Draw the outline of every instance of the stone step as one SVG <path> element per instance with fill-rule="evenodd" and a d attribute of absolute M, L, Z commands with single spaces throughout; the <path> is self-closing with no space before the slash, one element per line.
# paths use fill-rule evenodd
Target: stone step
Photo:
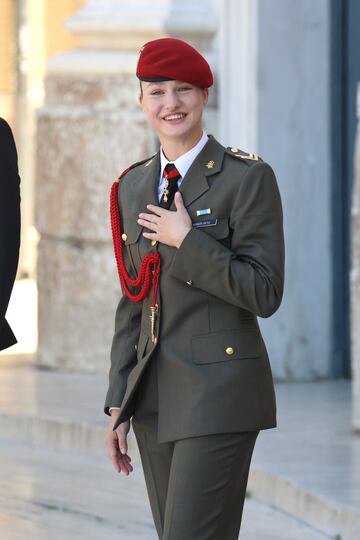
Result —
<path fill-rule="evenodd" d="M 47 449 L 87 452 L 100 455 L 104 455 L 105 449 L 105 437 L 107 425 L 106 418 L 101 425 L 92 425 L 88 423 L 79 421 L 71 421 L 67 419 L 48 417 L 44 414 L 37 416 L 24 413 L 20 416 L 8 413 L 0 412 L 0 432 L 2 436 L 13 441 L 26 442 L 35 446 L 49 448 Z M 133 432 L 131 430 L 128 437 L 129 450 L 135 449 L 136 444 Z"/>
<path fill-rule="evenodd" d="M 107 379 L 106 374 L 92 373 L 61 372 L 37 368 L 35 356 L 22 356 L 0 355 L 1 366 L 0 389 L 0 432 L 2 436 L 15 441 L 22 441 L 52 449 L 91 452 L 104 455 L 104 438 L 109 418 L 103 413 L 103 403 L 106 391 Z M 129 444 L 134 444 L 132 439 Z"/>
<path fill-rule="evenodd" d="M 249 477 L 248 488 L 249 493 L 258 501 L 272 506 L 278 510 L 294 517 L 323 533 L 326 537 L 338 540 L 360 540 L 360 514 L 356 509 L 339 505 L 321 496 L 317 493 L 307 491 L 302 487 L 283 477 L 270 474 L 266 471 L 253 466 Z"/>
<path fill-rule="evenodd" d="M 141 467 L 138 463 L 134 465 L 134 471 L 127 477 L 114 471 L 109 460 L 105 457 L 72 451 L 56 451 L 38 448 L 2 439 L 0 443 L 0 461 L 1 465 L 0 484 L 0 537 L 9 540 L 85 540 L 156 540 L 157 536 L 154 528 Z M 331 538 L 295 519 L 266 505 L 247 498 L 245 503 L 241 536 L 242 540 L 323 540 Z"/>
<path fill-rule="evenodd" d="M 252 462 L 253 465 L 248 486 L 255 498 L 301 519 L 325 533 L 342 540 L 360 540 L 360 437 L 352 433 L 351 420 L 351 388 L 349 380 L 333 380 L 312 382 L 280 383 L 276 385 L 278 408 L 278 429 L 265 430 L 260 433 L 256 444 Z"/>

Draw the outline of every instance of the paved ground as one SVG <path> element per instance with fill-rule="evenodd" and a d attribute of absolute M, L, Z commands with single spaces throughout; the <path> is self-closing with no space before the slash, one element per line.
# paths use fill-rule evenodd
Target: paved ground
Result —
<path fill-rule="evenodd" d="M 0 538 L 8 540 L 157 540 L 149 507 L 141 466 L 135 465 L 133 473 L 128 477 L 114 472 L 108 459 L 93 455 L 88 455 L 75 452 L 60 452 L 35 448 L 0 440 L 0 461 L 1 465 L 0 486 Z M 319 533 L 299 521 L 251 499 L 246 500 L 241 537 L 244 540 L 323 540 L 329 537 Z"/>

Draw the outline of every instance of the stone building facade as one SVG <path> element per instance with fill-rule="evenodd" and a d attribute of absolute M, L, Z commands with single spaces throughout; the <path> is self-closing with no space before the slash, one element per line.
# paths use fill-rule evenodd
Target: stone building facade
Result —
<path fill-rule="evenodd" d="M 38 236 L 35 226 L 35 172 L 36 110 L 44 101 L 44 80 L 47 59 L 58 52 L 79 47 L 76 35 L 64 27 L 63 21 L 70 16 L 84 4 L 86 0 L 20 0 L 0 0 L 0 113 L 11 125 L 16 139 L 22 183 L 21 187 L 22 197 L 22 234 L 18 277 L 35 276 L 36 258 L 36 248 Z"/>
<path fill-rule="evenodd" d="M 203 52 L 214 68 L 216 82 L 206 115 L 205 127 L 225 144 L 260 154 L 275 169 L 283 201 L 286 250 L 286 279 L 282 307 L 269 319 L 259 320 L 268 348 L 276 379 L 317 379 L 348 376 L 351 370 L 346 349 L 350 346 L 347 291 L 350 258 L 343 246 L 351 240 L 346 223 L 349 203 L 342 202 L 351 167 L 345 177 L 338 152 L 345 139 L 351 140 L 351 134 L 342 135 L 337 124 L 341 115 L 334 97 L 342 79 L 334 79 L 340 19 L 336 6 L 329 0 L 314 3 L 307 0 L 295 7 L 286 0 L 267 2 L 260 0 L 155 0 L 151 2 L 136 0 L 92 0 L 77 2 L 68 0 L 66 9 L 73 8 L 64 25 L 69 40 L 68 45 L 56 50 L 47 63 L 44 101 L 37 114 L 36 157 L 36 229 L 40 236 L 38 248 L 39 322 L 39 364 L 58 368 L 93 370 L 107 370 L 114 311 L 120 292 L 114 265 L 108 217 L 108 195 L 112 181 L 128 164 L 152 153 L 157 143 L 137 104 L 137 84 L 134 75 L 138 49 L 146 40 L 167 35 L 177 36 L 190 41 Z M 357 350 L 353 339 L 353 371 L 357 364 Z"/>

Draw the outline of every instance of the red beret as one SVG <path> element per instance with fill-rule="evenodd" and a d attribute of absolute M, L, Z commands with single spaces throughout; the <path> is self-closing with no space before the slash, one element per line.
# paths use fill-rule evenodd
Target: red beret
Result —
<path fill-rule="evenodd" d="M 209 88 L 213 83 L 213 76 L 209 64 L 205 59 L 197 50 L 187 43 L 177 38 L 160 38 L 147 42 L 141 49 L 137 65 L 136 73 L 137 77 L 141 80 L 153 82 L 163 80 L 178 80 L 186 82 L 202 88 Z"/>

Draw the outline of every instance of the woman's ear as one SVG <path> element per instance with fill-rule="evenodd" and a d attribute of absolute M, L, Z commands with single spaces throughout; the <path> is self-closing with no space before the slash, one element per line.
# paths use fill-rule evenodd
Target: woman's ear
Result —
<path fill-rule="evenodd" d="M 204 88 L 203 90 L 204 104 L 205 105 L 207 104 L 209 96 L 209 90 L 208 88 Z"/>
<path fill-rule="evenodd" d="M 138 101 L 141 106 L 142 106 L 143 96 L 143 90 L 141 80 L 139 80 L 139 90 Z"/>

